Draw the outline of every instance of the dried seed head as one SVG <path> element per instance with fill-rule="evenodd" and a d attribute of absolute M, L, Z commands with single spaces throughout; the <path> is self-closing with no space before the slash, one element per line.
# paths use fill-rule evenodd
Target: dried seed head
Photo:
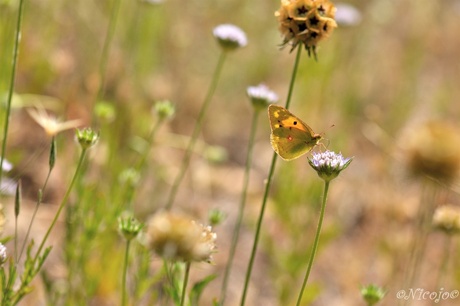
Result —
<path fill-rule="evenodd" d="M 283 40 L 282 47 L 291 43 L 293 49 L 300 43 L 304 45 L 308 52 L 312 51 L 315 54 L 316 47 L 319 42 L 329 36 L 337 25 L 334 19 L 336 9 L 332 3 L 328 0 L 281 0 L 281 6 L 279 10 L 274 13 L 277 18 L 279 23 L 279 29 L 283 36 Z"/>

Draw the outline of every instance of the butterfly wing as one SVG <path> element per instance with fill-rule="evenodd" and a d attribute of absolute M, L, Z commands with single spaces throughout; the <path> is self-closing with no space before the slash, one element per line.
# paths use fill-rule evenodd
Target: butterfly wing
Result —
<path fill-rule="evenodd" d="M 317 145 L 322 136 L 314 133 L 310 127 L 301 120 L 284 108 L 276 105 L 270 105 L 268 110 L 271 128 L 272 132 L 270 138 L 272 147 L 279 156 L 286 160 L 292 160 L 297 158 L 310 151 L 313 147 Z"/>

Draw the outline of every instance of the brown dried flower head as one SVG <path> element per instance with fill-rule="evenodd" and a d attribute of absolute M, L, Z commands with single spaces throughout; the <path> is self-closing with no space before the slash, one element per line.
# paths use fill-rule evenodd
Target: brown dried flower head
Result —
<path fill-rule="evenodd" d="M 450 182 L 458 175 L 460 168 L 460 130 L 445 122 L 437 121 L 432 121 L 413 129 L 405 140 L 405 146 L 407 150 L 407 160 L 410 171 L 415 175 L 424 175 L 443 182 Z"/>
<path fill-rule="evenodd" d="M 456 234 L 460 233 L 460 207 L 452 205 L 445 205 L 436 209 L 435 213 L 433 217 L 433 225 L 434 227 L 447 233 L 448 234 Z"/>
<path fill-rule="evenodd" d="M 291 52 L 299 43 L 303 43 L 307 51 L 316 55 L 316 45 L 322 40 L 328 37 L 338 25 L 334 19 L 336 9 L 332 3 L 328 0 L 281 0 L 281 6 L 279 10 L 274 13 L 279 22 L 279 28 L 284 38 L 282 45 L 290 43 L 292 46 Z"/>
<path fill-rule="evenodd" d="M 212 264 L 212 255 L 215 251 L 216 247 L 215 243 L 216 235 L 210 226 L 205 226 L 196 222 L 189 217 L 181 214 L 166 212 L 160 212 L 153 216 L 151 220 L 148 222 L 146 234 L 149 246 L 152 249 L 159 255 L 164 258 L 174 260 L 179 260 L 188 262 L 195 261 L 200 262 L 201 260 Z"/>

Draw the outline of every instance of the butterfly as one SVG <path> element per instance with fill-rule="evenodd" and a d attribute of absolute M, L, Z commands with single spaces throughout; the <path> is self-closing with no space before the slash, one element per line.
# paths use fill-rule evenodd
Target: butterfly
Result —
<path fill-rule="evenodd" d="M 317 145 L 322 138 L 322 136 L 313 132 L 311 128 L 301 120 L 286 109 L 280 106 L 271 105 L 268 108 L 268 113 L 271 129 L 270 141 L 275 152 L 282 158 L 287 161 L 295 159 L 310 151 Z"/>

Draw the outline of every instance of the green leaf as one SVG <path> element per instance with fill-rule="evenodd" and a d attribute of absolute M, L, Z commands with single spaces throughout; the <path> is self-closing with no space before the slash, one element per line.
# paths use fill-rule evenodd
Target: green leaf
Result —
<path fill-rule="evenodd" d="M 198 306 L 199 304 L 199 300 L 203 291 L 208 284 L 218 276 L 214 274 L 208 276 L 202 280 L 194 284 L 190 294 L 190 301 L 192 306 Z"/>

